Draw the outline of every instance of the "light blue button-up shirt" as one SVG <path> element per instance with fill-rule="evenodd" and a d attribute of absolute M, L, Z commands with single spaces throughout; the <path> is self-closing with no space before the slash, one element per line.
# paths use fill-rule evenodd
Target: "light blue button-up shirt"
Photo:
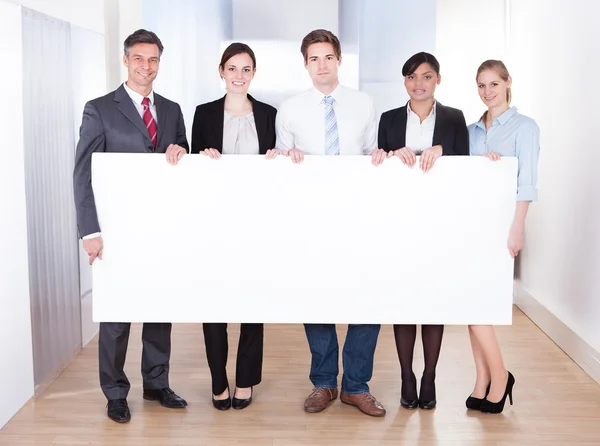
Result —
<path fill-rule="evenodd" d="M 470 155 L 479 156 L 485 153 L 495 152 L 502 156 L 518 157 L 517 201 L 535 201 L 537 197 L 537 170 L 540 148 L 540 135 L 539 128 L 533 119 L 518 113 L 517 108 L 513 106 L 502 114 L 493 120 L 491 127 L 486 131 L 484 122 L 481 120 L 468 126 L 470 149 Z"/>

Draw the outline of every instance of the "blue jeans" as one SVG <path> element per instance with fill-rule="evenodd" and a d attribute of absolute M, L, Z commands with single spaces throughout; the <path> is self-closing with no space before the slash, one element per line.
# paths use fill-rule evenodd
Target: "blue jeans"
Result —
<path fill-rule="evenodd" d="M 363 324 L 357 325 L 349 324 L 342 357 L 344 370 L 341 391 L 348 394 L 360 394 L 370 391 L 367 383 L 372 377 L 375 349 L 381 325 Z M 339 373 L 339 348 L 335 324 L 305 324 L 305 329 L 312 356 L 311 366 L 309 378 L 315 387 L 337 388 L 337 377 Z"/>

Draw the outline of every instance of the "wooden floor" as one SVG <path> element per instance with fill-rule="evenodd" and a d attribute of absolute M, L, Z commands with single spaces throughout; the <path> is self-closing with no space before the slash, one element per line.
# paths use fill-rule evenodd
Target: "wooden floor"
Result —
<path fill-rule="evenodd" d="M 212 408 L 210 401 L 210 379 L 205 359 L 201 325 L 175 325 L 173 331 L 173 350 L 171 368 L 171 387 L 190 402 L 188 408 L 180 411 L 166 409 L 155 403 L 142 400 L 140 372 L 140 326 L 134 326 L 130 340 L 129 356 L 126 370 L 132 383 L 129 401 L 133 420 L 123 426 L 108 420 L 105 414 L 105 401 L 98 384 L 96 343 L 92 342 L 39 400 L 24 407 L 0 432 L 0 445 L 140 445 L 271 445 L 275 446 L 352 445 L 459 445 L 463 446 L 556 445 L 600 445 L 600 387 L 574 363 L 523 314 L 515 308 L 514 326 L 497 329 L 508 367 L 516 375 L 515 406 L 509 406 L 502 415 L 486 415 L 465 410 L 464 401 L 472 389 L 474 371 L 466 327 L 447 327 L 437 375 L 438 409 L 429 412 L 404 410 L 399 405 L 400 392 L 399 369 L 391 326 L 383 327 L 379 338 L 373 379 L 370 384 L 373 393 L 387 408 L 387 415 L 381 419 L 369 417 L 337 401 L 321 414 L 308 414 L 302 411 L 303 400 L 311 390 L 308 374 L 310 357 L 303 329 L 301 325 L 268 325 L 266 331 L 263 383 L 256 388 L 253 404 L 245 410 L 220 412 Z M 230 370 L 234 371 L 238 326 L 234 324 L 230 330 Z M 415 372 L 419 375 L 422 362 L 421 345 L 417 344 Z M 344 339 L 345 327 L 338 328 L 340 339 Z"/>

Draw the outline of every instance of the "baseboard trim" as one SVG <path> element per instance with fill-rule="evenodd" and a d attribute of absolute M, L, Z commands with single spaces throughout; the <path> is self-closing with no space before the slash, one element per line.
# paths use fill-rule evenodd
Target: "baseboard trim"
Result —
<path fill-rule="evenodd" d="M 56 367 L 54 371 L 42 382 L 35 385 L 34 388 L 34 400 L 37 400 L 60 375 L 73 361 L 81 352 L 82 348 L 81 343 L 75 347 L 73 352 L 65 362 Z"/>
<path fill-rule="evenodd" d="M 556 316 L 524 289 L 519 280 L 515 280 L 515 290 L 514 288 L 515 303 L 519 308 L 530 319 L 577 364 L 593 379 L 600 384 L 600 353 L 574 332 Z"/>

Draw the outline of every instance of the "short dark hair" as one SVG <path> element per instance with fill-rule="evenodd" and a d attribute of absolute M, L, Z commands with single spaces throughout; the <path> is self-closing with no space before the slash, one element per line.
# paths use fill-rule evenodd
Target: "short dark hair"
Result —
<path fill-rule="evenodd" d="M 225 65 L 228 60 L 233 57 L 239 54 L 248 54 L 252 60 L 253 64 L 253 68 L 256 68 L 256 59 L 255 55 L 253 51 L 247 44 L 237 42 L 229 45 L 224 51 L 219 65 L 221 69 L 225 70 Z"/>
<path fill-rule="evenodd" d="M 432 67 L 436 74 L 440 75 L 440 65 L 438 61 L 431 53 L 421 52 L 414 55 L 407 60 L 402 69 L 402 76 L 407 76 L 413 74 L 418 68 L 418 67 L 424 63 L 428 63 Z"/>
<path fill-rule="evenodd" d="M 127 37 L 124 42 L 124 52 L 125 56 L 129 56 L 130 49 L 137 44 L 153 44 L 157 45 L 159 52 L 159 57 L 161 57 L 163 52 L 164 48 L 161 41 L 158 37 L 154 32 L 143 29 L 139 29 Z"/>
<path fill-rule="evenodd" d="M 307 62 L 308 54 L 308 49 L 312 44 L 319 43 L 328 43 L 332 44 L 336 58 L 339 60 L 341 57 L 341 45 L 339 39 L 330 31 L 323 29 L 318 29 L 312 31 L 304 37 L 302 41 L 301 48 L 301 52 L 304 58 L 305 63 Z"/>

